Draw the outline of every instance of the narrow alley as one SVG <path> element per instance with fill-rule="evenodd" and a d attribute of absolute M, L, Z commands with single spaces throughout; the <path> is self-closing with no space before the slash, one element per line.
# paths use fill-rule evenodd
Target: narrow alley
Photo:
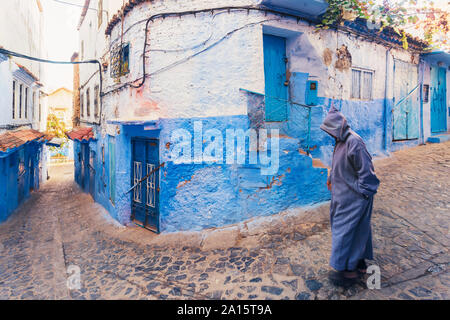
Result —
<path fill-rule="evenodd" d="M 161 240 L 171 235 L 157 235 L 140 228 L 124 227 L 117 224 L 101 206 L 97 204 L 74 183 L 73 167 L 69 165 L 52 166 L 49 179 L 39 191 L 33 193 L 0 228 L 0 299 L 387 299 L 450 299 L 450 276 L 449 272 L 450 256 L 448 249 L 450 242 L 450 142 L 437 144 L 428 144 L 393 153 L 391 157 L 375 161 L 376 172 L 381 181 L 379 192 L 375 198 L 373 221 L 375 260 L 370 263 L 381 268 L 381 289 L 368 290 L 364 282 L 347 290 L 334 288 L 327 280 L 331 235 L 326 219 L 310 220 L 287 229 L 274 227 L 265 229 L 263 233 L 251 233 L 239 238 L 235 246 L 222 249 L 210 249 L 185 243 L 184 247 L 175 241 L 165 243 Z M 81 288 L 70 290 L 68 285 L 69 269 L 74 266 L 80 270 Z M 324 213 L 327 209 L 326 205 L 311 210 Z"/>

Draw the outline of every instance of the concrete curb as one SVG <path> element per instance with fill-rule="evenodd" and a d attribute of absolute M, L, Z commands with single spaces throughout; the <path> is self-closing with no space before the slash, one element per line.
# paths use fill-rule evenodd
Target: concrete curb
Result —
<path fill-rule="evenodd" d="M 109 214 L 102 212 L 96 212 L 97 216 L 102 220 L 108 220 L 104 225 L 104 231 L 124 240 L 131 241 L 142 244 L 160 247 L 181 247 L 199 248 L 204 251 L 229 248 L 244 245 L 251 242 L 258 242 L 261 237 L 266 235 L 283 234 L 292 233 L 299 229 L 299 225 L 312 224 L 324 224 L 328 222 L 329 218 L 329 201 L 323 203 L 311 206 L 288 209 L 280 213 L 273 215 L 253 218 L 239 223 L 218 228 L 213 228 L 200 231 L 189 231 L 158 234 L 158 235 L 139 227 L 125 227 L 111 222 L 111 218 L 106 218 Z M 101 206 L 96 206 L 97 211 L 105 211 Z"/>

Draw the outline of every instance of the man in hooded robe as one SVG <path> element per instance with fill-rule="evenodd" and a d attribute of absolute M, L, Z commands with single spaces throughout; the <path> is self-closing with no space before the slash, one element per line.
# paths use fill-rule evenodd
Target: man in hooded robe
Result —
<path fill-rule="evenodd" d="M 371 156 L 368 151 L 362 138 L 350 128 L 344 115 L 333 106 L 320 127 L 324 131 L 336 140 L 332 161 L 332 168 L 327 182 L 328 188 L 331 192 L 330 219 L 332 234 L 332 250 L 329 264 L 337 271 L 330 272 L 329 279 L 336 285 L 345 287 L 355 283 L 361 274 L 365 273 L 366 264 L 364 259 L 373 259 L 372 239 L 370 221 L 373 204 L 373 198 L 379 185 L 379 181 L 375 174 Z"/>

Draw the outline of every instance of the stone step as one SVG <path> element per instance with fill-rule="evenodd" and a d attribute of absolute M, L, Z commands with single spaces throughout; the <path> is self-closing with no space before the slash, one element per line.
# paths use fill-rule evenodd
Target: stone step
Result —
<path fill-rule="evenodd" d="M 439 143 L 443 142 L 448 141 L 450 140 L 450 133 L 442 133 L 444 134 L 433 135 L 435 136 L 430 136 L 427 140 L 428 143 Z"/>

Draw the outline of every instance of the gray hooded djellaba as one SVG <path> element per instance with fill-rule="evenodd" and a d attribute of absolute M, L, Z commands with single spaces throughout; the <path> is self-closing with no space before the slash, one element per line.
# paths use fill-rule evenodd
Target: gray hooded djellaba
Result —
<path fill-rule="evenodd" d="M 364 142 L 360 136 L 351 130 L 344 115 L 333 106 L 320 127 L 324 131 L 336 139 L 332 162 L 332 167 L 329 178 L 331 185 L 331 193 L 330 218 L 332 234 L 332 251 L 330 261 L 330 265 L 338 271 L 355 270 L 360 259 L 373 259 L 372 239 L 370 221 L 373 204 L 373 197 L 379 185 L 379 181 L 375 174 L 371 156 L 368 152 Z"/>

